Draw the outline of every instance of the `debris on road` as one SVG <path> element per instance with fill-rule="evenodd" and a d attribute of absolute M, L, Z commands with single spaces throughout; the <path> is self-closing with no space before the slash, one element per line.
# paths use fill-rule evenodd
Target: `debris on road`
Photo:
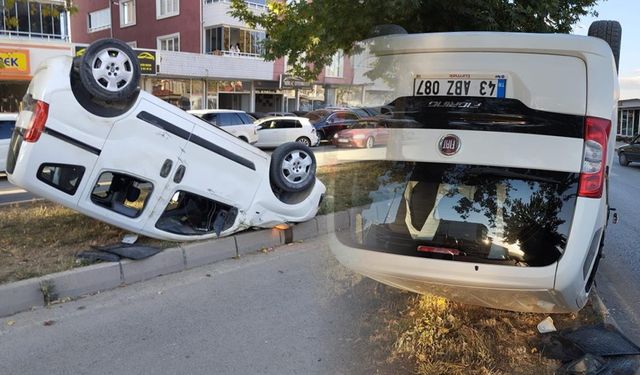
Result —
<path fill-rule="evenodd" d="M 537 327 L 538 331 L 543 334 L 546 333 L 554 332 L 557 330 L 556 329 L 554 325 L 553 320 L 551 317 L 547 317 L 538 324 Z"/>

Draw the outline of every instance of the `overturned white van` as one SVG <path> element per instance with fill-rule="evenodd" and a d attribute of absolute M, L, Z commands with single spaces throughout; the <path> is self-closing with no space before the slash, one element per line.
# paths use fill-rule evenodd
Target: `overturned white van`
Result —
<path fill-rule="evenodd" d="M 383 35 L 365 41 L 365 53 L 357 58 L 356 70 L 375 72 L 368 87 L 380 87 L 377 98 L 386 100 L 366 105 L 383 105 L 392 112 L 387 146 L 361 153 L 350 161 L 357 164 L 346 191 L 335 194 L 353 207 L 349 212 L 350 229 L 336 232 L 330 247 L 340 262 L 356 271 L 387 284 L 419 293 L 433 293 L 466 303 L 516 311 L 557 312 L 577 311 L 585 305 L 600 257 L 609 214 L 607 179 L 614 149 L 618 94 L 617 67 L 621 26 L 616 22 L 594 22 L 589 34 L 602 37 L 544 34 L 477 32 Z"/>

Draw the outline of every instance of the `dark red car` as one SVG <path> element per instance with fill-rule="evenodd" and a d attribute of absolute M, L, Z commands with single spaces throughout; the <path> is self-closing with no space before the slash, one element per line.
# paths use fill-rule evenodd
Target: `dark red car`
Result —
<path fill-rule="evenodd" d="M 335 134 L 332 140 L 333 144 L 338 147 L 347 147 L 370 148 L 374 147 L 376 145 L 386 145 L 389 136 L 389 132 L 386 121 L 370 120 L 362 120 L 352 127 L 348 129 L 342 130 Z"/>

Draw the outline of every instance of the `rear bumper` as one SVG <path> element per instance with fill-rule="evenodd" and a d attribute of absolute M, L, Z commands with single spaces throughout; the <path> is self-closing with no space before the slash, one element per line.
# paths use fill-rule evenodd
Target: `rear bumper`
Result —
<path fill-rule="evenodd" d="M 334 238 L 331 243 L 331 250 L 342 264 L 361 274 L 388 285 L 422 294 L 435 294 L 462 303 L 476 305 L 491 308 L 525 312 L 552 313 L 564 313 L 578 311 L 582 306 L 577 304 L 575 299 L 568 294 L 553 288 L 553 281 L 555 273 L 555 265 L 538 268 L 528 268 L 497 266 L 482 264 L 465 263 L 461 264 L 433 259 L 413 257 L 358 249 L 345 246 Z"/>

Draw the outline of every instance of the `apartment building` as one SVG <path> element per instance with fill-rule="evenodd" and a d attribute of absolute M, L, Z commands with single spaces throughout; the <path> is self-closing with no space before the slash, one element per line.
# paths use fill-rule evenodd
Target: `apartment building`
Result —
<path fill-rule="evenodd" d="M 121 39 L 140 51 L 148 50 L 154 52 L 155 70 L 143 74 L 142 88 L 171 103 L 194 109 L 215 108 L 238 109 L 261 112 L 307 109 L 320 105 L 353 104 L 353 98 L 360 99 L 359 93 L 352 93 L 353 70 L 349 58 L 341 55 L 336 56 L 335 63 L 326 69 L 314 85 L 306 86 L 287 85 L 285 60 L 266 61 L 262 58 L 261 41 L 267 37 L 264 30 L 251 29 L 245 24 L 229 15 L 230 0 L 75 0 L 79 11 L 71 17 L 72 41 L 81 45 L 103 38 L 110 37 Z M 266 0 L 251 0 L 246 2 L 254 12 L 266 12 Z"/>
<path fill-rule="evenodd" d="M 16 1 L 0 0 L 0 112 L 18 112 L 19 104 L 27 89 L 33 73 L 44 59 L 58 55 L 71 55 L 72 51 L 69 36 L 68 13 L 64 6 L 64 1 Z"/>

